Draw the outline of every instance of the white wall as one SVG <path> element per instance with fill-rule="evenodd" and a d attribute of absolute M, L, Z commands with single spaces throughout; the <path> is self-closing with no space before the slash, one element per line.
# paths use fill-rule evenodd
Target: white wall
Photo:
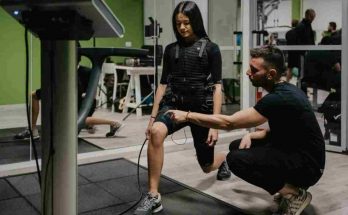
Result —
<path fill-rule="evenodd" d="M 164 0 L 145 0 L 144 3 L 144 25 L 149 25 L 150 23 L 148 17 L 152 17 L 157 20 L 161 27 L 162 27 L 163 31 L 160 35 L 159 39 L 158 44 L 163 45 L 163 48 L 170 43 L 174 41 L 174 35 L 172 25 L 172 15 L 174 8 L 173 3 L 172 1 Z M 154 44 L 152 39 L 150 38 L 144 38 L 144 44 L 148 45 L 152 45 Z"/>
<path fill-rule="evenodd" d="M 234 42 L 233 39 L 233 32 L 237 30 L 238 22 L 240 22 L 240 18 L 237 17 L 238 13 L 237 14 L 238 9 L 237 8 L 238 4 L 237 0 L 221 0 L 217 1 L 209 1 L 209 25 L 210 27 L 208 33 L 211 39 L 218 42 L 220 46 L 232 46 Z"/>
<path fill-rule="evenodd" d="M 317 35 L 317 41 L 321 41 L 321 33 L 325 30 L 327 30 L 327 25 L 328 27 L 329 22 L 334 21 L 337 25 L 337 29 L 341 28 L 342 24 L 342 0 L 303 0 L 303 16 L 306 9 L 311 8 L 315 10 L 316 12 L 316 17 L 312 24 L 312 28 L 316 31 Z"/>
<path fill-rule="evenodd" d="M 232 49 L 235 43 L 235 37 L 232 32 L 237 31 L 240 24 L 240 19 L 238 11 L 238 0 L 224 0 L 214 1 L 210 0 L 209 3 L 209 30 L 208 34 L 211 40 L 219 45 L 222 53 L 222 78 L 238 78 L 239 74 L 238 75 L 237 67 L 233 65 L 234 55 L 234 50 Z"/>
<path fill-rule="evenodd" d="M 338 30 L 342 25 L 342 0 L 303 0 L 303 12 L 302 17 L 304 17 L 305 10 L 311 8 L 316 11 L 316 17 L 312 24 L 313 30 L 316 31 L 317 39 L 316 37 L 317 44 L 321 39 L 321 33 L 325 30 L 327 30 L 328 23 L 332 21 L 336 22 Z M 276 26 L 289 25 L 291 24 L 292 15 L 291 6 L 291 0 L 282 0 L 279 5 L 278 9 L 273 11 L 268 17 L 267 22 L 265 26 L 267 28 Z"/>
<path fill-rule="evenodd" d="M 268 19 L 265 25 L 266 28 L 269 27 L 287 26 L 291 26 L 292 15 L 291 4 L 291 0 L 282 0 L 278 6 L 278 9 L 273 10 L 273 11 L 270 15 L 269 13 Z M 267 8 L 266 11 L 267 12 L 271 9 Z"/>

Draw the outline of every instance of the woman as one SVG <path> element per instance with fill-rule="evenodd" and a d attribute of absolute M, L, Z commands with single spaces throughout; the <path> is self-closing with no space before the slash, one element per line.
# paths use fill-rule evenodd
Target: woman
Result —
<path fill-rule="evenodd" d="M 221 154 L 214 156 L 214 146 L 218 138 L 218 131 L 215 129 L 209 129 L 189 123 L 179 124 L 175 124 L 165 112 L 170 109 L 176 109 L 190 111 L 196 111 L 201 113 L 220 114 L 222 100 L 221 85 L 221 54 L 218 46 L 209 39 L 203 25 L 202 17 L 198 7 L 193 1 L 183 1 L 178 4 L 174 11 L 172 19 L 173 28 L 177 41 L 167 46 L 164 53 L 163 71 L 160 83 L 156 92 L 155 99 L 150 120 L 146 131 L 146 135 L 149 142 L 148 148 L 149 192 L 135 212 L 135 214 L 142 214 L 155 213 L 162 210 L 161 197 L 158 191 L 160 176 L 163 163 L 163 142 L 167 136 L 186 126 L 190 126 L 198 161 L 204 173 L 208 173 L 219 168 L 217 178 L 220 180 L 226 180 L 230 178 L 231 174 L 225 161 L 225 155 Z"/>

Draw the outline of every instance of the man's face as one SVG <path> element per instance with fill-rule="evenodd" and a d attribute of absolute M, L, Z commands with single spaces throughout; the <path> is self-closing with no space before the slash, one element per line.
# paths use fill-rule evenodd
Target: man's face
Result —
<path fill-rule="evenodd" d="M 331 25 L 328 25 L 327 31 L 330 32 L 332 31 Z"/>
<path fill-rule="evenodd" d="M 328 32 L 333 32 L 334 31 L 334 27 L 333 26 L 329 24 L 328 27 Z"/>
<path fill-rule="evenodd" d="M 309 16 L 309 20 L 311 24 L 314 20 L 316 16 L 316 14 L 315 13 L 311 13 Z"/>
<path fill-rule="evenodd" d="M 177 30 L 182 37 L 186 40 L 190 40 L 191 39 L 195 36 L 191 25 L 190 20 L 187 16 L 181 13 L 179 13 L 176 17 L 176 26 Z"/>
<path fill-rule="evenodd" d="M 264 59 L 262 58 L 251 58 L 249 65 L 250 65 L 249 68 L 246 73 L 253 85 L 253 86 L 258 87 L 265 87 L 268 81 L 267 75 L 268 77 L 269 73 L 263 65 L 264 65 Z"/>

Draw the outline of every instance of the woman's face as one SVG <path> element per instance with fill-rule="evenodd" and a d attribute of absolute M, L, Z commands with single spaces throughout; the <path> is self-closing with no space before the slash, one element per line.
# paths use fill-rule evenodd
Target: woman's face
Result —
<path fill-rule="evenodd" d="M 182 13 L 179 13 L 176 17 L 176 26 L 177 30 L 181 36 L 185 41 L 189 41 L 195 38 L 196 37 L 193 31 L 190 21 L 188 17 Z"/>

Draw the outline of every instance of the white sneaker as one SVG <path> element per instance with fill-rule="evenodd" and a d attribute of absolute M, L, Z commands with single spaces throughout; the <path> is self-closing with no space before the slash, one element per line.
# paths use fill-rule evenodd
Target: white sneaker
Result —
<path fill-rule="evenodd" d="M 285 204 L 284 213 L 287 215 L 300 215 L 303 210 L 310 204 L 312 197 L 311 193 L 310 193 L 303 189 L 299 189 L 299 194 L 297 195 L 284 196 L 282 201 L 286 201 L 284 202 Z"/>
<path fill-rule="evenodd" d="M 25 140 L 30 139 L 30 134 L 29 129 L 25 129 L 25 130 L 15 135 L 14 138 L 20 140 Z M 32 130 L 33 136 L 34 141 L 35 139 L 39 139 L 40 137 L 40 136 L 37 129 L 34 129 Z"/>
<path fill-rule="evenodd" d="M 134 211 L 134 215 L 147 215 L 159 212 L 164 209 L 161 203 L 161 195 L 159 194 L 156 196 L 155 197 L 152 193 L 148 192 L 147 194 L 140 204 L 140 206 Z"/>

